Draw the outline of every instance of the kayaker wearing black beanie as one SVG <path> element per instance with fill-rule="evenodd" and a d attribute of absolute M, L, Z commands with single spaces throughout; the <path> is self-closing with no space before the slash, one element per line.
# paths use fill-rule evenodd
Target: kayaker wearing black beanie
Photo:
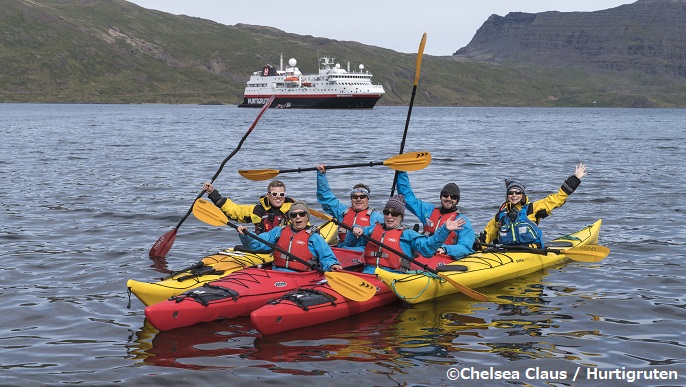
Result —
<path fill-rule="evenodd" d="M 405 196 L 407 208 L 422 222 L 424 235 L 432 235 L 443 224 L 448 220 L 453 219 L 463 219 L 465 222 L 461 229 L 451 233 L 438 250 L 437 252 L 445 254 L 456 260 L 460 259 L 473 252 L 472 246 L 475 240 L 475 234 L 470 221 L 457 207 L 460 199 L 460 189 L 458 185 L 452 182 L 445 185 L 439 194 L 440 205 L 431 204 L 417 199 L 410 185 L 409 177 L 406 172 L 399 172 L 397 182 L 398 193 Z"/>
<path fill-rule="evenodd" d="M 540 220 L 550 215 L 555 208 L 561 207 L 565 203 L 568 196 L 576 190 L 580 183 L 582 178 L 587 175 L 586 168 L 582 162 L 575 169 L 575 174 L 566 179 L 556 194 L 552 194 L 543 199 L 531 203 L 525 191 L 525 186 L 519 182 L 507 179 L 505 180 L 506 190 L 506 200 L 493 218 L 489 222 L 479 237 L 479 242 L 484 244 L 495 243 L 510 245 L 528 245 L 534 247 L 543 248 L 542 232 L 538 226 Z"/>

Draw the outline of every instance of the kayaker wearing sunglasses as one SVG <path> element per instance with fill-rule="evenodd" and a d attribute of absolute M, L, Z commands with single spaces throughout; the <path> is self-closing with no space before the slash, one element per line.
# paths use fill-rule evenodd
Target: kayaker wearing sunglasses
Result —
<path fill-rule="evenodd" d="M 562 206 L 566 201 L 567 197 L 573 193 L 579 185 L 583 177 L 587 175 L 586 168 L 582 162 L 575 169 L 575 173 L 565 180 L 557 193 L 551 194 L 543 199 L 531 202 L 526 194 L 524 185 L 517 181 L 506 179 L 506 201 L 502 204 L 495 217 L 491 219 L 479 237 L 479 242 L 484 244 L 497 243 L 509 245 L 526 245 L 543 249 L 542 232 L 538 226 L 540 220 L 550 215 L 554 209 Z"/>
<path fill-rule="evenodd" d="M 469 219 L 457 208 L 460 198 L 460 190 L 458 185 L 452 182 L 445 185 L 439 194 L 440 206 L 434 205 L 417 199 L 411 187 L 407 172 L 399 172 L 397 182 L 398 193 L 404 195 L 407 207 L 423 224 L 423 233 L 429 236 L 434 234 L 436 229 L 448 220 L 455 219 L 463 220 L 464 224 L 460 230 L 451 233 L 438 250 L 438 253 L 446 254 L 456 260 L 460 259 L 473 252 L 473 247 L 475 240 L 475 233 Z"/>
<path fill-rule="evenodd" d="M 295 200 L 286 196 L 286 188 L 284 183 L 278 180 L 274 180 L 269 183 L 267 187 L 267 195 L 260 197 L 258 204 L 243 205 L 235 203 L 230 199 L 222 196 L 213 186 L 209 181 L 205 183 L 203 188 L 208 194 L 209 199 L 227 215 L 230 219 L 244 223 L 253 223 L 255 226 L 255 233 L 260 233 L 272 230 L 280 225 L 285 223 L 285 213 L 288 212 Z"/>
<path fill-rule="evenodd" d="M 329 215 L 337 219 L 342 223 L 349 226 L 358 225 L 364 227 L 378 223 L 383 223 L 384 219 L 382 214 L 369 207 L 369 198 L 371 193 L 371 189 L 363 183 L 359 183 L 354 186 L 350 192 L 351 205 L 348 205 L 338 200 L 331 190 L 329 184 L 326 174 L 326 165 L 322 164 L 317 166 L 317 199 L 323 210 Z M 358 238 L 350 233 L 343 227 L 338 227 L 338 238 L 339 240 L 338 247 L 362 251 L 366 243 L 366 239 Z"/>
<path fill-rule="evenodd" d="M 383 209 L 384 221 L 364 228 L 357 225 L 353 227 L 353 234 L 359 237 L 363 234 L 395 250 L 403 252 L 406 256 L 413 257 L 417 253 L 427 257 L 433 256 L 444 241 L 452 231 L 459 230 L 465 223 L 464 219 L 454 219 L 448 220 L 441 225 L 432 236 L 426 236 L 410 229 L 401 224 L 405 213 L 405 201 L 403 195 L 398 194 L 390 198 Z M 410 261 L 376 244 L 370 240 L 366 244 L 363 256 L 365 263 L 363 273 L 373 273 L 376 267 L 395 272 L 406 272 L 410 266 Z"/>
<path fill-rule="evenodd" d="M 257 234 L 260 238 L 290 253 L 295 256 L 320 267 L 325 271 L 335 271 L 340 270 L 341 266 L 327 242 L 317 231 L 309 226 L 310 210 L 304 202 L 297 201 L 290 206 L 288 214 L 291 223 L 285 226 L 277 227 L 267 232 Z M 306 271 L 312 270 L 309 266 L 275 250 L 273 254 L 274 258 L 272 265 L 275 270 Z M 242 244 L 250 249 L 259 251 L 270 250 L 270 246 L 244 234 L 248 227 L 240 225 L 237 229 Z"/>

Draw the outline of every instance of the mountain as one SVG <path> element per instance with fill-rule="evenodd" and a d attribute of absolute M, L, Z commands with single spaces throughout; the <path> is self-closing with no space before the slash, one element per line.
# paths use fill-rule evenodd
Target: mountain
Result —
<path fill-rule="evenodd" d="M 454 55 L 461 58 L 498 63 L 526 63 L 549 67 L 578 67 L 593 71 L 602 71 L 610 73 L 641 73 L 649 76 L 686 77 L 686 0 L 640 0 L 634 3 L 596 12 L 546 12 L 535 14 L 514 12 L 502 17 L 494 14 L 484 23 L 467 46 L 457 51 Z"/>
<path fill-rule="evenodd" d="M 281 52 L 286 60 L 294 56 L 304 73 L 317 72 L 317 56 L 328 55 L 355 68 L 361 63 L 374 74 L 373 82 L 382 84 L 387 92 L 378 105 L 408 105 L 415 75 L 416 54 L 407 54 L 355 42 L 292 34 L 274 28 L 241 24 L 229 26 L 202 19 L 149 10 L 123 0 L 0 0 L 0 102 L 109 103 L 211 103 L 236 104 L 241 101 L 244 86 L 251 73 L 268 63 L 278 65 Z M 662 16 L 643 26 L 636 17 L 651 7 L 683 6 L 684 0 L 640 0 L 635 3 L 610 10 L 588 13 L 510 14 L 504 17 L 493 16 L 486 21 L 470 44 L 450 57 L 424 56 L 415 102 L 416 106 L 539 106 L 686 107 L 686 82 L 682 73 L 684 48 L 664 32 L 684 28 L 683 15 L 673 19 Z M 613 24 L 617 29 L 589 29 L 602 24 Z M 578 31 L 570 38 L 559 38 L 566 31 Z M 627 36 L 642 40 L 627 40 Z"/>

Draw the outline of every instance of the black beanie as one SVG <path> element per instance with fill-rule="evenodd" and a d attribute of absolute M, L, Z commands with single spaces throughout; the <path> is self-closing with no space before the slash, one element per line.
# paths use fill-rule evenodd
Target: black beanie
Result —
<path fill-rule="evenodd" d="M 453 183 L 447 183 L 443 188 L 441 192 L 441 194 L 446 193 L 444 194 L 449 194 L 460 195 L 460 190 L 457 184 Z"/>

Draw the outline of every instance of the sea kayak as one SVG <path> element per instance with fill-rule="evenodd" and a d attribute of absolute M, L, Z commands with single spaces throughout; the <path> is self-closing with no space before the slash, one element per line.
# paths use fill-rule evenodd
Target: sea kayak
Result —
<path fill-rule="evenodd" d="M 233 249 L 228 249 L 204 258 L 200 261 L 186 269 L 174 273 L 156 282 L 147 282 L 130 279 L 126 282 L 130 293 L 135 295 L 144 305 L 148 306 L 165 300 L 171 297 L 200 286 L 208 282 L 214 281 L 235 271 L 268 263 L 273 259 L 270 252 L 259 252 L 241 251 Z"/>
<path fill-rule="evenodd" d="M 206 283 L 215 281 L 234 272 L 245 268 L 260 266 L 271 262 L 273 258 L 270 252 L 249 251 L 242 246 L 238 246 L 228 249 L 204 258 L 197 263 L 187 268 L 174 273 L 156 282 L 139 281 L 131 279 L 127 281 L 128 294 L 133 294 L 146 306 L 161 302 L 172 297 L 201 286 Z M 330 221 L 320 226 L 319 232 L 330 244 L 337 238 L 337 226 Z"/>
<path fill-rule="evenodd" d="M 260 333 L 267 335 L 324 323 L 340 319 L 389 304 L 397 300 L 396 295 L 380 280 L 375 275 L 355 273 L 355 275 L 363 279 L 376 287 L 376 293 L 372 298 L 366 301 L 354 301 L 344 297 L 331 288 L 329 284 L 324 283 L 290 292 L 277 299 L 271 301 L 250 314 L 251 321 Z M 440 254 L 432 258 L 418 257 L 418 261 L 433 268 L 439 265 L 445 265 L 454 261 L 449 256 Z"/>
<path fill-rule="evenodd" d="M 325 280 L 325 276 L 316 271 L 300 272 L 294 272 L 275 270 L 268 268 L 247 268 L 230 274 L 217 280 L 203 284 L 202 286 L 146 307 L 144 312 L 147 319 L 154 327 L 162 331 L 193 325 L 198 323 L 249 315 L 253 311 L 266 304 L 268 300 L 280 297 L 290 291 L 303 287 L 312 287 Z M 348 268 L 361 267 L 361 251 L 342 249 L 333 247 L 334 253 L 343 267 Z"/>
<path fill-rule="evenodd" d="M 600 228 L 602 221 L 600 220 L 572 234 L 558 238 L 545 244 L 548 249 L 554 248 L 561 253 L 535 253 L 528 251 L 522 251 L 502 250 L 478 252 L 440 268 L 441 274 L 445 275 L 460 284 L 472 288 L 477 288 L 532 273 L 545 267 L 564 262 L 568 257 L 563 254 L 564 250 L 576 247 L 590 245 L 597 245 Z M 409 303 L 414 304 L 459 292 L 457 288 L 450 283 L 436 275 L 425 271 L 420 271 L 413 273 L 392 273 L 378 268 L 375 273 L 399 298 Z M 455 265 L 461 270 L 449 271 L 450 265 Z"/>

